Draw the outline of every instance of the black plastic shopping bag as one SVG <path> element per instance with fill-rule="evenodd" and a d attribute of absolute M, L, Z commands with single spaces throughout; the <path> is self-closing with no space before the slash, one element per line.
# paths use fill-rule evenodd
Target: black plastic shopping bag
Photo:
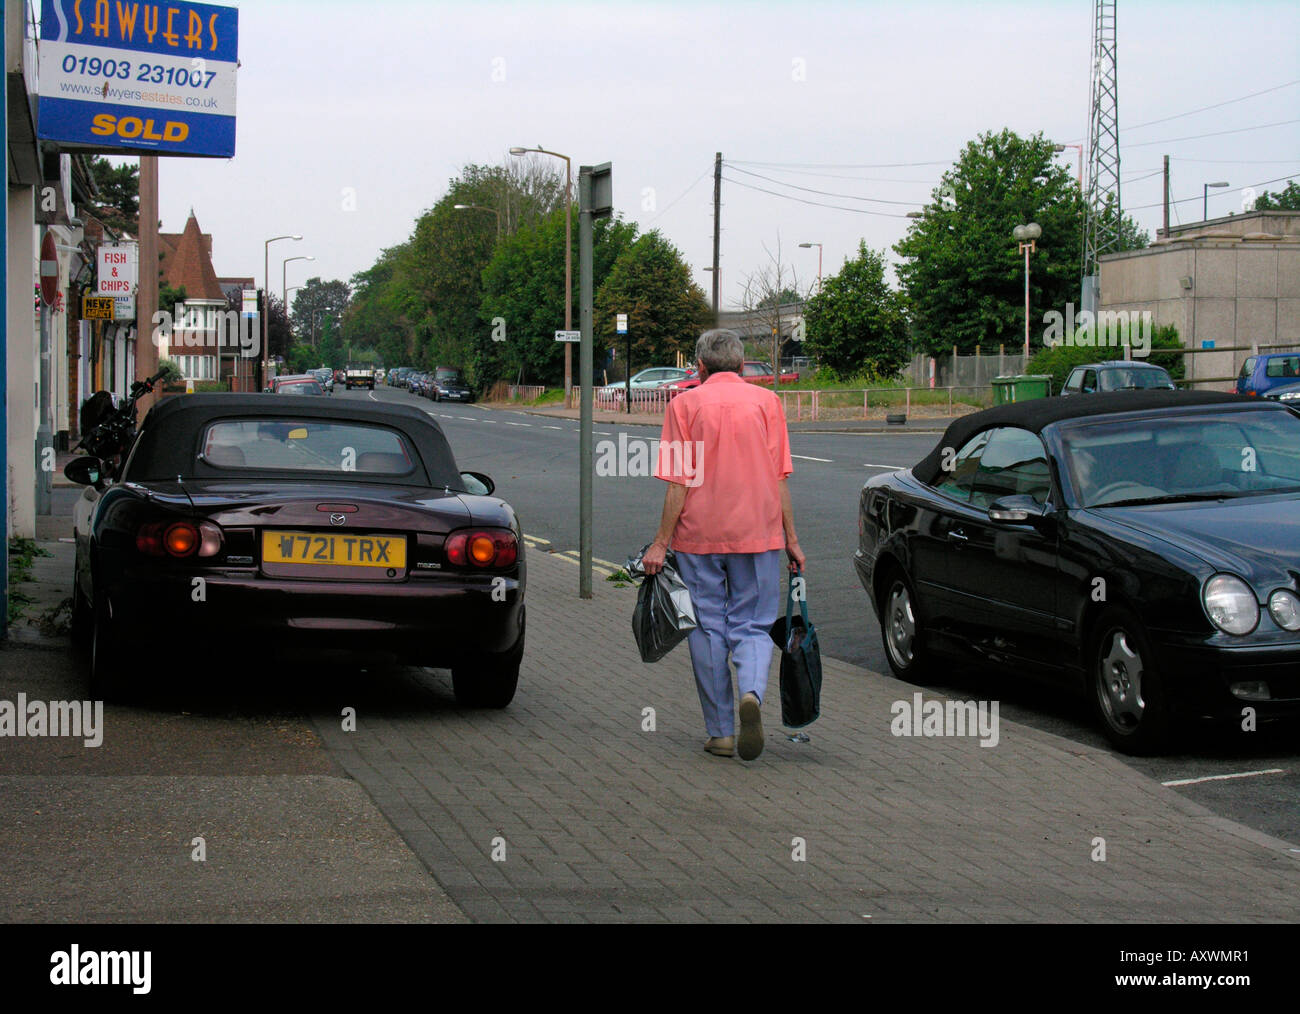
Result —
<path fill-rule="evenodd" d="M 777 619 L 770 631 L 773 640 L 781 647 L 780 676 L 782 723 L 787 728 L 796 729 L 809 725 L 819 717 L 822 670 L 819 644 L 815 628 L 808 619 L 804 580 L 792 571 L 787 592 L 787 614 Z M 801 614 L 794 616 L 793 607 L 797 596 Z"/>
<path fill-rule="evenodd" d="M 641 580 L 632 621 L 633 632 L 643 662 L 657 662 L 666 655 L 697 626 L 694 608 L 687 588 L 676 567 L 675 554 L 668 550 L 663 569 L 653 575 L 646 575 L 642 565 L 642 556 L 649 549 L 649 544 L 627 562 L 626 569 L 631 578 Z"/>

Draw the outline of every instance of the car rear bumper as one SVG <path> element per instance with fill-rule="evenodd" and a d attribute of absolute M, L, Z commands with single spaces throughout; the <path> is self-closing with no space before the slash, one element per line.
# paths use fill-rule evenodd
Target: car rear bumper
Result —
<path fill-rule="evenodd" d="M 492 575 L 416 577 L 393 583 L 269 579 L 254 573 L 216 571 L 202 575 L 202 584 L 195 584 L 195 574 L 130 574 L 106 591 L 114 633 L 125 642 L 207 656 L 245 657 L 249 651 L 283 650 L 290 655 L 343 651 L 393 658 L 413 664 L 448 667 L 469 655 L 510 651 L 524 633 L 523 577 L 506 577 L 494 587 Z"/>

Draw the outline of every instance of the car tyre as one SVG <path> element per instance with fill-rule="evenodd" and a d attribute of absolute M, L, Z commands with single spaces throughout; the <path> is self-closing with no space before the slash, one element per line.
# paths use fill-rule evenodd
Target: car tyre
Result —
<path fill-rule="evenodd" d="M 96 600 L 91 608 L 91 625 L 89 642 L 90 690 L 93 697 L 111 702 L 126 701 L 129 697 L 124 674 L 123 659 L 117 635 L 110 617 L 108 603 L 103 596 L 96 594 Z"/>
<path fill-rule="evenodd" d="M 1125 754 L 1145 755 L 1159 752 L 1167 743 L 1171 729 L 1166 698 L 1151 643 L 1140 621 L 1128 610 L 1113 607 L 1105 611 L 1094 625 L 1088 648 L 1088 694 L 1104 734 L 1112 745 Z"/>
<path fill-rule="evenodd" d="M 452 668 L 453 689 L 458 703 L 464 707 L 502 709 L 508 706 L 515 696 L 524 648 L 525 637 L 522 630 L 516 646 L 505 653 L 477 653 L 467 655 Z"/>
<path fill-rule="evenodd" d="M 895 567 L 890 571 L 882 585 L 883 593 L 880 599 L 880 625 L 885 657 L 894 675 L 905 681 L 916 682 L 922 679 L 929 665 L 929 654 L 924 645 L 923 631 L 919 618 L 917 599 L 913 586 L 901 569 Z"/>
<path fill-rule="evenodd" d="M 74 644 L 80 647 L 89 647 L 93 630 L 93 615 L 90 603 L 82 593 L 74 572 L 70 635 Z"/>

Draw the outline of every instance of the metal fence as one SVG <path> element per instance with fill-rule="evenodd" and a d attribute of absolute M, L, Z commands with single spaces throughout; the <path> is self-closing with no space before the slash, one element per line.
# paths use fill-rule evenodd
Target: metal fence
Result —
<path fill-rule="evenodd" d="M 778 391 L 787 420 L 791 422 L 883 419 L 892 414 L 912 415 L 917 412 L 924 414 L 951 415 L 991 406 L 993 402 L 993 388 L 985 385 L 958 385 L 939 388 L 874 388 L 850 390 L 808 390 Z M 645 389 L 632 391 L 632 412 L 647 414 L 662 414 L 671 400 L 683 392 L 663 389 Z M 606 411 L 626 411 L 627 405 L 624 388 L 606 387 L 595 390 L 595 409 Z"/>
<path fill-rule="evenodd" d="M 1022 374 L 1026 361 L 1023 352 L 1006 352 L 1006 346 L 1001 346 L 993 355 L 985 354 L 981 351 L 971 355 L 959 355 L 954 352 L 932 357 L 922 354 L 915 356 L 903 372 L 904 379 L 915 388 L 977 387 L 990 386 L 995 377 Z"/>

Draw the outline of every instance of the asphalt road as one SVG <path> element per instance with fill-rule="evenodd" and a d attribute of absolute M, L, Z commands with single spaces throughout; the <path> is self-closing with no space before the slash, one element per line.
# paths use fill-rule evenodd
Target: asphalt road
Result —
<path fill-rule="evenodd" d="M 801 543 L 807 555 L 808 601 L 824 653 L 879 672 L 887 672 L 877 622 L 853 569 L 857 500 L 862 483 L 871 475 L 916 462 L 935 444 L 937 434 L 909 433 L 856 434 L 795 432 L 790 436 L 795 470 L 790 482 Z M 390 387 L 338 394 L 333 396 L 419 403 L 434 415 L 447 433 L 461 469 L 486 472 L 518 512 L 527 535 L 548 541 L 552 551 L 573 551 L 579 547 L 578 470 L 578 425 L 576 421 L 485 409 L 477 405 L 436 404 Z M 1300 843 L 1300 729 L 1292 725 L 1246 734 L 1194 732 L 1172 754 L 1157 758 L 1119 758 L 1161 783 L 1194 781 L 1173 787 L 1211 810 L 1276 836 Z M 1088 746 L 1109 749 L 1082 701 L 1068 694 L 1017 680 L 1013 675 L 952 665 L 933 689 L 963 699 L 999 700 L 1001 716 Z M 596 559 L 619 564 L 653 538 L 662 506 L 663 483 L 648 476 L 598 476 L 593 487 L 593 552 Z M 659 435 L 653 427 L 596 423 L 595 441 L 646 440 Z"/>

